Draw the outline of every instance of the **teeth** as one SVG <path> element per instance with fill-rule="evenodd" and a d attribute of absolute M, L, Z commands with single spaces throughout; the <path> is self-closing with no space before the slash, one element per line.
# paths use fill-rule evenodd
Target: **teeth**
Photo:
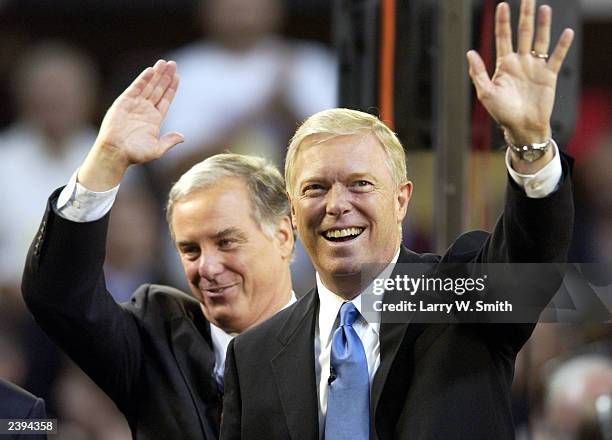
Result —
<path fill-rule="evenodd" d="M 338 229 L 330 230 L 325 233 L 326 238 L 341 238 L 349 236 L 356 236 L 360 234 L 365 229 L 361 228 L 356 228 L 352 228 Z"/>

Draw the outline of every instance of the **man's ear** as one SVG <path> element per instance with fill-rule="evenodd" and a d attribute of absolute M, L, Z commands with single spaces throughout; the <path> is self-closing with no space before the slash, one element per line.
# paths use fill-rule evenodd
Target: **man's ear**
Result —
<path fill-rule="evenodd" d="M 278 243 L 281 252 L 281 256 L 284 258 L 290 259 L 292 255 L 295 243 L 294 242 L 294 236 L 293 229 L 290 218 L 288 216 L 284 216 L 279 223 L 277 227 L 276 235 L 276 239 Z"/>
<path fill-rule="evenodd" d="M 396 200 L 396 206 L 397 218 L 398 224 L 402 222 L 406 215 L 413 188 L 413 183 L 410 181 L 406 181 L 400 185 L 398 194 Z"/>
<path fill-rule="evenodd" d="M 288 192 L 287 191 L 286 195 L 289 201 L 290 206 L 291 220 L 292 224 L 294 228 L 297 228 L 296 215 L 295 208 L 291 198 Z"/>

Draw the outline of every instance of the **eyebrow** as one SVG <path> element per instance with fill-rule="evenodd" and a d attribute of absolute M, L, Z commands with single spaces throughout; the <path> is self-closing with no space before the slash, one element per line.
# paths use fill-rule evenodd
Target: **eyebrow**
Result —
<path fill-rule="evenodd" d="M 246 237 L 244 233 L 239 229 L 235 227 L 231 227 L 222 230 L 216 233 L 211 237 L 216 240 L 230 236 L 235 236 L 240 239 L 246 239 Z"/>
<path fill-rule="evenodd" d="M 356 173 L 352 173 L 347 176 L 349 180 L 357 179 L 362 178 L 366 178 L 372 180 L 376 180 L 376 176 L 369 172 L 354 172 Z"/>
<path fill-rule="evenodd" d="M 231 236 L 236 236 L 240 240 L 246 240 L 246 235 L 239 229 L 235 227 L 230 227 L 217 232 L 211 237 L 213 240 L 217 240 Z M 194 243 L 193 241 L 186 240 L 177 242 L 177 247 L 183 247 L 193 245 Z"/>
<path fill-rule="evenodd" d="M 369 172 L 354 172 L 347 175 L 346 178 L 348 180 L 352 180 L 356 179 L 365 178 L 372 180 L 377 180 L 375 175 Z M 319 182 L 327 179 L 319 176 L 313 175 L 306 178 L 299 182 L 298 182 L 300 186 L 310 183 L 315 182 Z"/>

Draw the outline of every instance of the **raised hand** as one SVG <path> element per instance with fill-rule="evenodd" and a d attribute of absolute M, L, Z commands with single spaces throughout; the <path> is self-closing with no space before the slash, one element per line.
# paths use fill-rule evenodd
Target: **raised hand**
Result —
<path fill-rule="evenodd" d="M 477 92 L 477 96 L 489 113 L 504 129 L 510 140 L 517 144 L 525 144 L 542 142 L 551 136 L 550 120 L 553 108 L 558 74 L 573 40 L 574 32 L 569 28 L 564 30 L 552 54 L 548 57 L 550 37 L 552 10 L 549 6 L 541 6 L 538 12 L 537 27 L 534 33 L 535 13 L 535 0 L 523 0 L 521 4 L 518 31 L 518 47 L 515 53 L 513 49 L 510 19 L 510 9 L 508 3 L 501 3 L 496 7 L 495 32 L 497 58 L 495 74 L 490 78 L 481 57 L 474 51 L 468 52 L 469 72 Z"/>
<path fill-rule="evenodd" d="M 95 143 L 87 158 L 79 170 L 78 181 L 92 191 L 102 191 L 112 188 L 118 184 L 129 165 L 149 162 L 160 157 L 170 148 L 184 140 L 181 134 L 173 132 L 159 136 L 160 127 L 178 87 L 179 78 L 176 72 L 176 64 L 172 61 L 159 60 L 155 65 L 144 70 L 115 101 L 106 113 Z"/>

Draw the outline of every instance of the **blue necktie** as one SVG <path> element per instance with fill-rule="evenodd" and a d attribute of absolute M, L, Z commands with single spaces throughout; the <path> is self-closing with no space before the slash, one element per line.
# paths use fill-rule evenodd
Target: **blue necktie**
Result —
<path fill-rule="evenodd" d="M 345 302 L 340 309 L 340 325 L 333 334 L 330 360 L 331 372 L 329 380 L 327 411 L 325 422 L 325 440 L 369 440 L 369 379 L 367 361 L 363 345 L 358 335 L 352 325 L 359 316 L 359 312 L 351 302 Z"/>

